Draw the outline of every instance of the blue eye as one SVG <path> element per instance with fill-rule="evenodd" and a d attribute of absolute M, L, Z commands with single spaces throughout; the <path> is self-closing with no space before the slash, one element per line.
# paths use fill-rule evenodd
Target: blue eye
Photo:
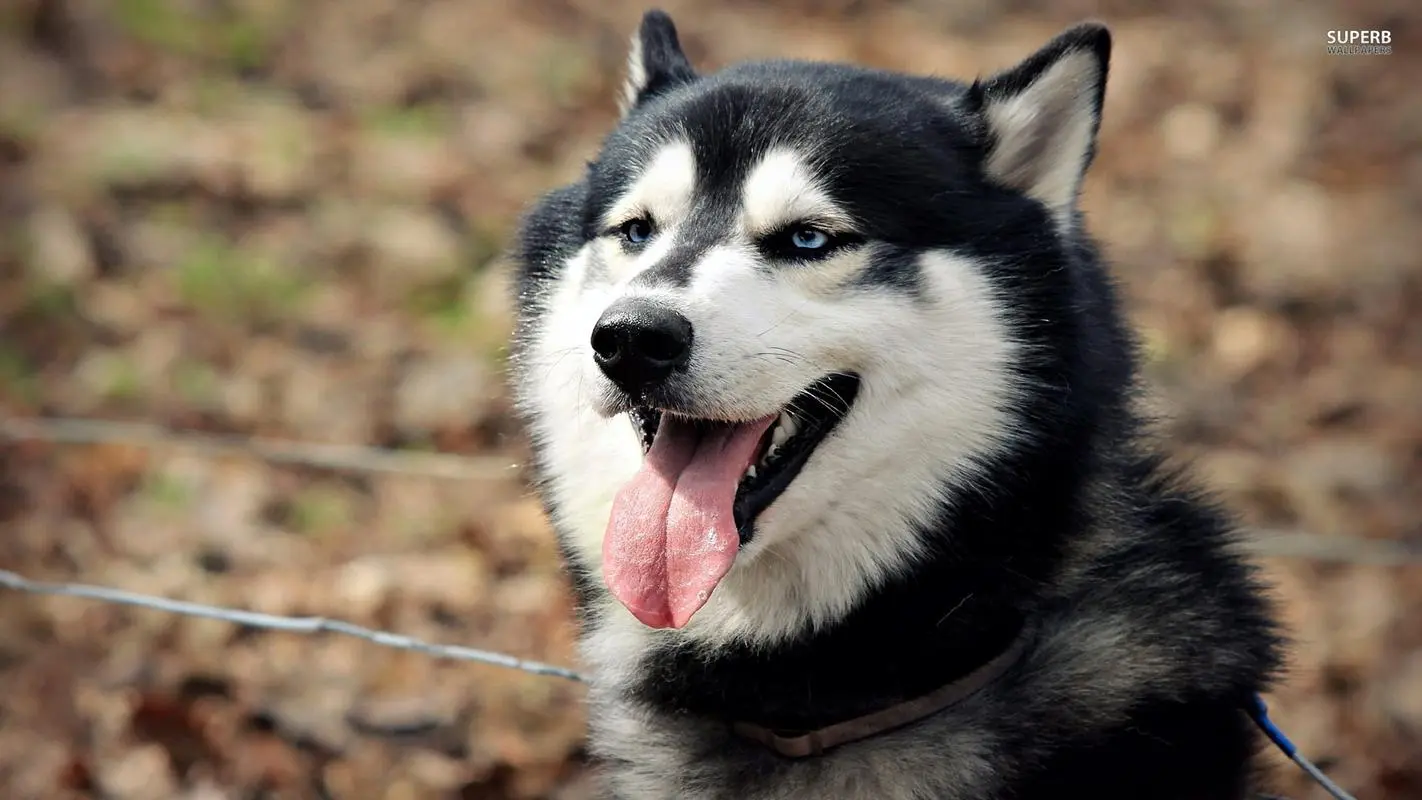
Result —
<path fill-rule="evenodd" d="M 649 240 L 652 236 L 653 231 L 651 223 L 647 219 L 638 218 L 624 223 L 620 229 L 622 235 L 629 243 L 640 244 Z"/>
<path fill-rule="evenodd" d="M 830 257 L 846 248 L 862 245 L 865 240 L 863 235 L 853 231 L 830 232 L 809 221 L 803 221 L 781 228 L 759 240 L 759 247 L 767 258 L 800 263 L 816 262 Z"/>
<path fill-rule="evenodd" d="M 822 231 L 812 228 L 806 227 L 794 230 L 791 235 L 791 242 L 796 248 L 808 250 L 817 250 L 826 246 L 829 242 L 829 236 Z"/>

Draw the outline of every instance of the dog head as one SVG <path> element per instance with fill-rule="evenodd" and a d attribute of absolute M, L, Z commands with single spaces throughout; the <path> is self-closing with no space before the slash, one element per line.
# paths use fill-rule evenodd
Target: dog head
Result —
<path fill-rule="evenodd" d="M 924 554 L 945 504 L 977 488 L 988 466 L 1042 436 L 1067 348 L 1080 344 L 1070 326 L 1074 250 L 1080 246 L 1076 200 L 1098 130 L 1110 45 L 1107 29 L 1090 23 L 1069 29 L 1011 70 L 968 85 L 840 65 L 781 62 L 742 64 L 703 77 L 688 62 L 669 17 L 649 11 L 633 41 L 620 121 L 581 180 L 547 195 L 527 217 L 519 238 L 519 328 L 514 349 L 518 393 L 535 445 L 542 491 L 573 567 L 648 626 L 677 628 L 692 640 L 770 642 L 834 621 L 889 575 Z"/>

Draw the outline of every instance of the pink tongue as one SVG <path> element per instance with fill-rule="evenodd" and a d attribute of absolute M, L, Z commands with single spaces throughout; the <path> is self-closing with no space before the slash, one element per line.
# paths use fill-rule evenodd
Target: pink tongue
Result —
<path fill-rule="evenodd" d="M 640 470 L 615 498 L 603 545 L 604 578 L 611 592 L 639 620 L 652 628 L 681 627 L 705 604 L 718 582 L 731 567 L 739 548 L 739 537 L 733 517 L 733 504 L 739 480 L 754 458 L 759 443 L 775 416 L 749 423 L 696 428 L 689 423 L 664 414 L 654 442 Z"/>

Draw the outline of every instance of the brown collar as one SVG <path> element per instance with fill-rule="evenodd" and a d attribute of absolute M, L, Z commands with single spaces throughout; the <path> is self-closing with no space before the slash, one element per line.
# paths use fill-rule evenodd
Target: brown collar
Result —
<path fill-rule="evenodd" d="M 742 722 L 734 723 L 731 728 L 736 734 L 756 742 L 787 758 L 803 758 L 821 755 L 830 748 L 872 737 L 923 719 L 963 701 L 1003 675 L 1021 656 L 1028 645 L 1030 626 L 1025 628 L 1006 650 L 969 674 L 926 695 L 865 715 L 792 737 L 783 737 L 764 727 Z"/>

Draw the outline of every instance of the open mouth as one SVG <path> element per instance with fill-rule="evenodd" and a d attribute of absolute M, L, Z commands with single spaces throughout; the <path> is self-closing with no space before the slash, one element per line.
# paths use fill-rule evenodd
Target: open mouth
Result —
<path fill-rule="evenodd" d="M 738 422 L 698 419 L 642 406 L 629 413 L 642 437 L 645 454 L 641 468 L 615 496 L 603 542 L 603 574 L 611 593 L 644 624 L 653 627 L 682 627 L 704 605 L 752 533 L 755 519 L 788 488 L 815 450 L 847 414 L 857 395 L 860 379 L 854 374 L 835 374 L 814 383 L 777 413 L 755 420 Z"/>
<path fill-rule="evenodd" d="M 735 525 L 742 545 L 750 540 L 755 519 L 788 488 L 818 446 L 847 414 L 857 395 L 860 381 L 857 375 L 850 373 L 835 373 L 816 382 L 798 395 L 786 406 L 762 436 L 750 465 L 743 472 L 737 486 L 733 507 Z M 650 452 L 663 421 L 663 413 L 657 409 L 639 406 L 628 413 L 641 436 L 644 454 Z M 731 427 L 740 423 L 682 418 L 681 423 L 690 425 L 704 433 L 719 427 Z"/>

